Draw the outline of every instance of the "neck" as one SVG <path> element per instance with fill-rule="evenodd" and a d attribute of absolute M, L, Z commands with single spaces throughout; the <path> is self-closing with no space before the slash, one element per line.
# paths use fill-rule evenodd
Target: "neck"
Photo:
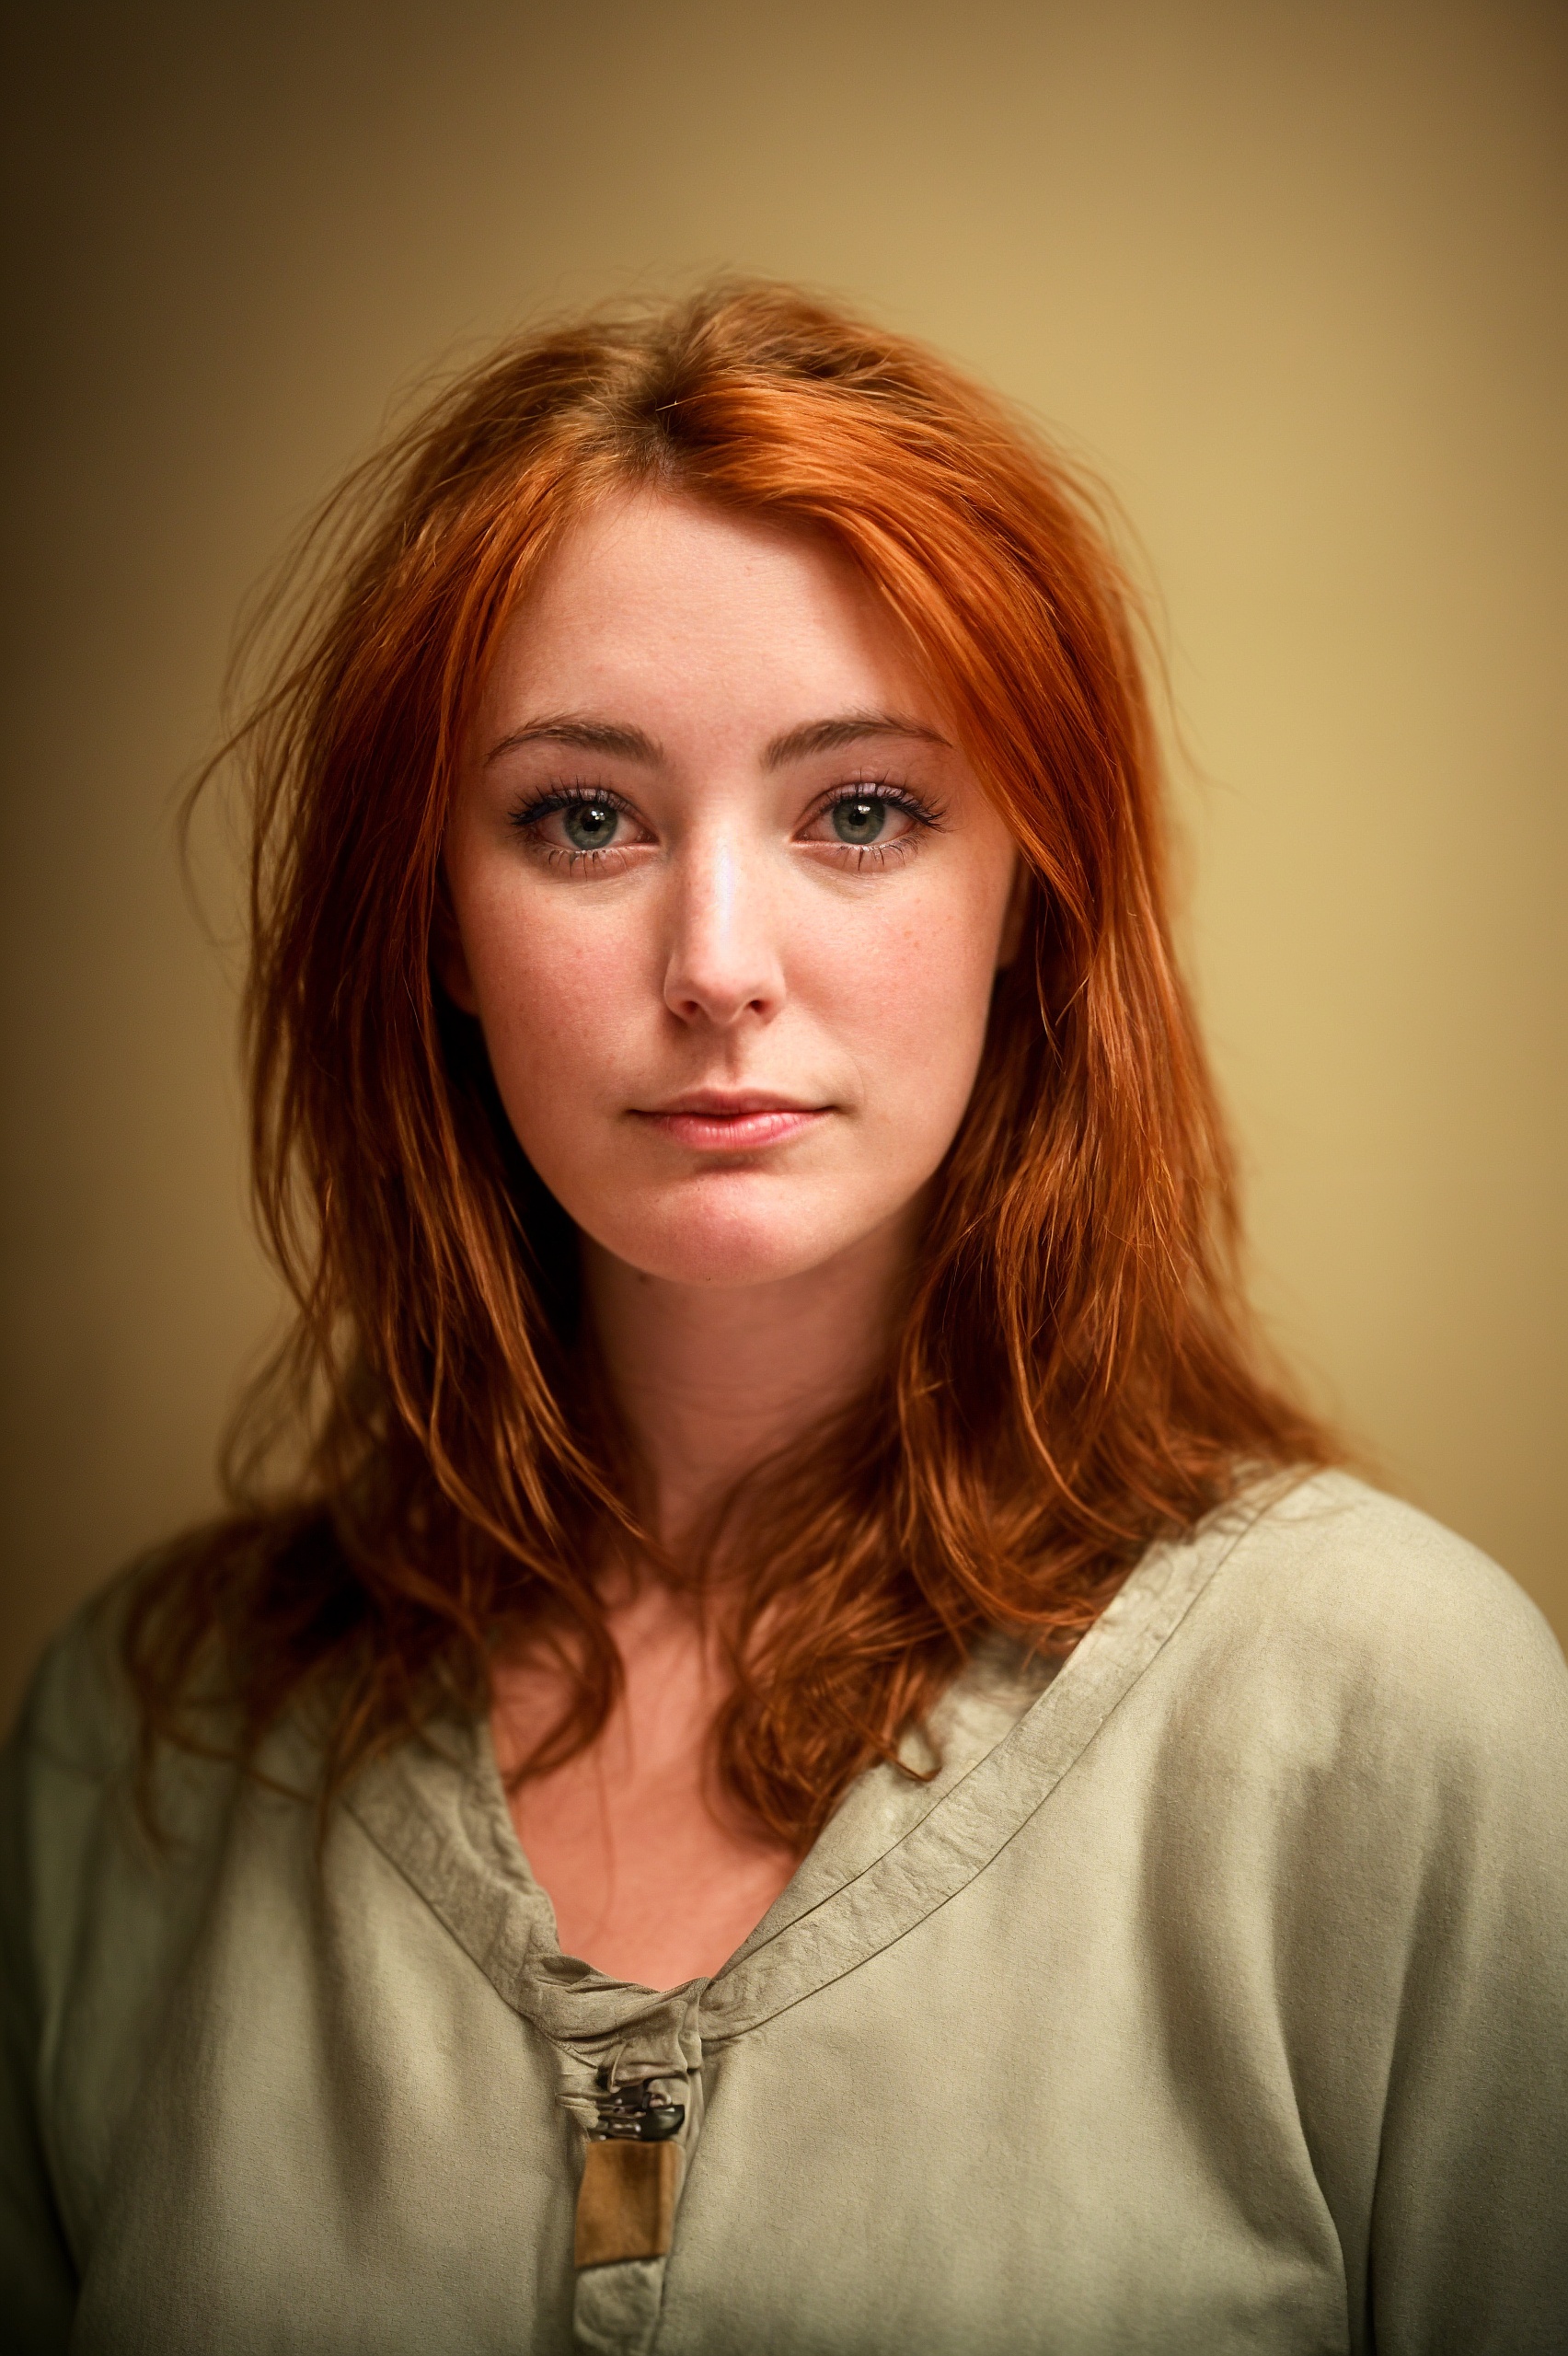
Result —
<path fill-rule="evenodd" d="M 886 1345 L 891 1311 L 911 1247 L 911 1221 L 906 1216 L 880 1229 L 829 1261 L 799 1275 L 750 1286 L 702 1288 L 648 1276 L 584 1237 L 583 1269 L 587 1299 L 616 1397 L 652 1477 L 654 1530 L 660 1542 L 676 1553 L 703 1514 L 743 1475 L 850 1399 L 871 1377 Z"/>

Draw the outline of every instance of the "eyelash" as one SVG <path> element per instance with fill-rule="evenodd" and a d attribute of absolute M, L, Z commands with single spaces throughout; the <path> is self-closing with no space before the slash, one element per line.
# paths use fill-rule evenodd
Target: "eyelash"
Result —
<path fill-rule="evenodd" d="M 584 804 L 615 810 L 630 818 L 636 815 L 629 803 L 614 791 L 582 780 L 550 788 L 513 810 L 507 822 L 513 830 L 526 838 L 531 830 L 559 810 Z M 612 855 L 613 849 L 603 851 L 580 850 L 556 844 L 535 846 L 548 852 L 550 865 L 565 863 L 571 870 L 592 866 Z"/>
<path fill-rule="evenodd" d="M 520 831 L 563 808 L 583 803 L 612 808 L 633 815 L 629 804 L 615 791 L 584 780 L 574 780 L 548 788 L 512 812 L 509 818 L 512 826 Z"/>
<path fill-rule="evenodd" d="M 943 809 L 927 803 L 906 787 L 888 779 L 865 776 L 844 780 L 820 800 L 803 824 L 813 825 L 841 803 L 860 800 L 882 801 L 905 813 L 922 831 L 936 831 L 943 822 Z M 551 787 L 510 813 L 509 826 L 523 836 L 562 809 L 583 804 L 612 809 L 630 818 L 636 815 L 630 804 L 616 791 L 579 780 Z M 869 862 L 884 866 L 891 858 L 903 858 L 916 847 L 913 836 L 890 845 L 836 845 L 845 853 L 853 853 L 856 872 Z M 575 849 L 551 843 L 548 848 L 552 864 L 563 861 L 573 870 L 592 867 L 615 855 L 616 846 L 598 851 Z"/>
<path fill-rule="evenodd" d="M 907 815 L 920 831 L 935 831 L 941 826 L 942 810 L 924 801 L 907 787 L 890 780 L 863 775 L 833 788 L 815 807 L 806 824 L 814 824 L 842 803 L 863 800 L 882 802 Z M 914 834 L 894 843 L 860 846 L 843 844 L 833 846 L 846 854 L 843 864 L 859 873 L 869 864 L 881 867 L 912 855 L 917 846 L 917 836 Z"/>

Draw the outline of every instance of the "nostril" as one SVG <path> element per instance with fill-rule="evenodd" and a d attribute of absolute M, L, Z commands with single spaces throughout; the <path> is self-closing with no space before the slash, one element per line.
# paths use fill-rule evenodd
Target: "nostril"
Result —
<path fill-rule="evenodd" d="M 782 1002 L 784 994 L 782 975 L 761 961 L 747 961 L 747 965 L 727 965 L 716 959 L 709 964 L 696 967 L 690 961 L 673 962 L 665 978 L 664 999 L 672 1011 L 686 1021 L 701 1020 L 726 1026 L 745 1019 L 767 1019 Z"/>

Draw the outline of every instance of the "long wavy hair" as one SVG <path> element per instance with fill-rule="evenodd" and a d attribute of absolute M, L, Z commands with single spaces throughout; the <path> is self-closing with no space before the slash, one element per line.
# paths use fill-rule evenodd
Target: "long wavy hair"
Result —
<path fill-rule="evenodd" d="M 228 1461 L 233 1512 L 167 1550 L 134 1586 L 124 1644 L 147 1739 L 219 1746 L 248 1761 L 285 1712 L 308 1713 L 331 1792 L 375 1752 L 485 1706 L 499 1647 L 543 1640 L 566 1665 L 568 1706 L 538 1733 L 524 1772 L 556 1765 L 594 1738 L 618 1688 L 598 1575 L 615 1558 L 698 1578 L 721 1561 L 732 1692 L 714 1732 L 721 1784 L 757 1820 L 803 1847 L 859 1769 L 899 1750 L 985 1629 L 1001 1625 L 1044 1650 L 1070 1647 L 1152 1540 L 1190 1528 L 1258 1471 L 1322 1461 L 1325 1438 L 1264 1368 L 1238 1289 L 1232 1163 L 1169 933 L 1160 768 L 1136 611 L 1092 488 L 1026 423 L 928 350 L 783 287 L 742 283 L 673 306 L 617 311 L 511 342 L 452 385 L 329 503 L 273 598 L 263 637 L 270 666 L 224 756 L 242 766 L 253 808 L 248 1034 L 255 1204 L 297 1311 L 289 1342 L 243 1410 Z M 854 562 L 914 649 L 1030 871 L 1024 949 L 997 981 L 974 1094 L 937 1179 L 899 1324 L 870 1396 L 743 1482 L 686 1565 L 663 1563 L 640 1519 L 636 1464 L 581 1316 L 575 1231 L 523 1158 L 498 1102 L 477 1027 L 439 989 L 443 836 L 466 724 L 497 637 L 550 549 L 593 502 L 625 485 L 656 486 L 828 536 Z"/>

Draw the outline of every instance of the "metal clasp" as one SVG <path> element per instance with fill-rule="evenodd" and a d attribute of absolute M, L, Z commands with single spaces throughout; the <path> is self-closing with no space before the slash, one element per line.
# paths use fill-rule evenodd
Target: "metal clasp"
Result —
<path fill-rule="evenodd" d="M 600 2064 L 594 2082 L 600 2090 L 594 2097 L 599 2113 L 597 2125 L 588 2131 L 591 2141 L 611 2140 L 659 2142 L 675 2136 L 684 2122 L 686 2109 L 683 2104 L 654 2100 L 653 2088 L 660 2082 L 652 2078 L 612 2084 L 609 2064 Z"/>

